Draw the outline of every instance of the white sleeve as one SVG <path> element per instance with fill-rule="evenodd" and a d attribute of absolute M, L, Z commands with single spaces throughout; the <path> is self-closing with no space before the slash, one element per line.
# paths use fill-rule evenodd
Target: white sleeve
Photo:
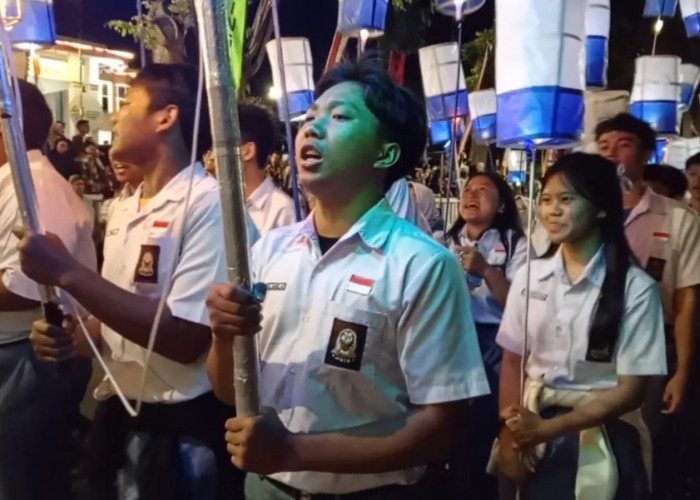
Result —
<path fill-rule="evenodd" d="M 680 218 L 679 228 L 676 232 L 679 236 L 679 257 L 678 264 L 676 268 L 677 275 L 674 280 L 676 289 L 680 288 L 684 288 L 700 284 L 700 219 L 690 209 L 682 208 L 684 209 L 675 208 L 673 212 L 673 218 Z"/>
<path fill-rule="evenodd" d="M 525 309 L 526 273 L 525 267 L 521 267 L 516 273 L 510 287 L 504 311 L 498 333 L 495 341 L 504 349 L 518 355 L 523 355 L 524 338 L 524 317 Z"/>
<path fill-rule="evenodd" d="M 222 215 L 218 193 L 210 192 L 191 206 L 185 225 L 183 240 L 178 263 L 174 273 L 172 287 L 167 299 L 167 304 L 173 316 L 179 318 L 204 325 L 210 325 L 209 317 L 205 302 L 214 283 L 227 281 Z"/>
<path fill-rule="evenodd" d="M 617 375 L 640 376 L 662 375 L 667 374 L 663 309 L 660 296 L 659 287 L 648 276 L 639 274 L 628 279 L 625 301 L 624 315 L 621 326 L 619 344 L 616 357 Z"/>
<path fill-rule="evenodd" d="M 517 241 L 513 250 L 510 260 L 507 264 L 506 269 L 506 278 L 512 282 L 516 272 L 526 263 L 527 255 L 527 242 L 525 237 L 521 236 Z"/>
<path fill-rule="evenodd" d="M 415 275 L 408 278 L 403 300 L 404 310 L 399 320 L 397 335 L 397 351 L 411 402 L 418 405 L 433 404 L 471 398 L 489 393 L 489 386 L 486 378 L 471 311 L 470 301 L 458 262 L 449 252 L 442 250 L 417 268 Z"/>

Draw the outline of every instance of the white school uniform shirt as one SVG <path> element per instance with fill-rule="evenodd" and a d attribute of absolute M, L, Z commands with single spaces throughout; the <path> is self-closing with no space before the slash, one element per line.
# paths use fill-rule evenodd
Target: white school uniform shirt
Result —
<path fill-rule="evenodd" d="M 385 197 L 391 207 L 399 217 L 412 223 L 422 229 L 428 234 L 432 233 L 429 223 L 422 215 L 419 210 L 416 202 L 411 195 L 409 181 L 405 178 L 401 178 L 394 182 L 385 194 Z"/>
<path fill-rule="evenodd" d="M 103 278 L 125 290 L 145 298 L 156 300 L 165 292 L 164 286 L 174 258 L 176 260 L 172 284 L 166 303 L 173 317 L 204 325 L 210 324 L 205 302 L 213 283 L 227 281 L 222 217 L 218 182 L 207 174 L 200 164 L 182 170 L 140 210 L 141 187 L 131 196 L 114 202 L 112 212 L 107 223 L 104 250 Z M 147 402 L 176 402 L 192 399 L 212 389 L 205 370 L 205 354 L 196 362 L 185 365 L 153 352 L 150 359 L 143 400 Z M 105 361 L 128 398 L 136 400 L 145 359 L 146 349 L 122 336 L 103 323 L 101 329 Z M 95 398 L 104 399 L 114 392 L 106 378 L 96 391 Z M 180 236 L 175 233 L 183 215 L 185 219 L 181 248 L 176 249 Z M 191 175 L 194 175 L 189 206 L 184 207 Z M 255 241 L 258 235 L 249 221 L 249 241 Z M 168 335 L 166 331 L 157 335 Z"/>
<path fill-rule="evenodd" d="M 313 218 L 267 233 L 252 250 L 253 281 L 268 283 L 259 340 L 261 405 L 274 408 L 285 426 L 292 432 L 326 432 L 358 426 L 402 414 L 415 405 L 435 404 L 475 397 L 489 392 L 469 306 L 466 287 L 455 257 L 415 226 L 399 218 L 384 199 L 363 215 L 325 255 L 321 255 Z M 289 472 L 274 474 L 272 478 L 305 492 L 341 494 L 387 485 L 413 483 L 423 475 L 423 467 L 380 474 L 335 474 L 315 472 Z"/>
<path fill-rule="evenodd" d="M 295 208 L 293 199 L 276 186 L 271 177 L 267 176 L 266 178 L 249 197 L 246 201 L 246 207 L 251 218 L 254 222 L 260 234 L 265 234 L 272 229 L 292 224 L 296 222 Z"/>
<path fill-rule="evenodd" d="M 599 390 L 617 387 L 617 376 L 645 376 L 662 375 L 667 372 L 662 307 L 658 286 L 640 267 L 631 266 L 627 274 L 625 290 L 625 303 L 621 327 L 612 362 L 608 363 L 586 361 L 590 326 L 605 275 L 604 247 L 602 245 L 576 281 L 571 283 L 566 273 L 560 249 L 551 258 L 532 260 L 528 326 L 526 374 L 529 378 L 541 380 L 548 386 L 557 389 L 584 390 Z M 517 272 L 511 287 L 496 342 L 510 352 L 523 356 L 525 313 L 525 299 L 527 287 L 526 270 L 524 266 Z"/>
<path fill-rule="evenodd" d="M 504 245 L 498 230 L 493 228 L 485 231 L 479 240 L 475 241 L 470 239 L 467 234 L 466 225 L 458 235 L 459 247 L 475 247 L 482 255 L 490 266 L 499 267 L 509 281 L 513 280 L 516 271 L 527 261 L 527 245 L 525 237 L 515 237 L 513 230 L 505 231 L 506 244 Z M 499 324 L 503 313 L 503 309 L 489 288 L 484 278 L 480 285 L 470 290 L 472 312 L 475 323 Z M 448 242 L 450 249 L 456 254 L 458 249 L 451 237 Z M 514 248 L 508 249 L 507 246 L 512 244 Z M 466 280 L 467 273 L 462 271 Z M 507 259 L 510 252 L 510 260 Z"/>
<path fill-rule="evenodd" d="M 660 284 L 665 314 L 666 325 L 673 325 L 675 321 L 673 296 L 676 289 L 700 285 L 700 220 L 697 215 L 683 203 L 654 193 L 652 189 L 647 187 L 642 199 L 631 211 L 625 223 L 625 231 L 630 247 L 644 269 Z"/>
<path fill-rule="evenodd" d="M 27 153 L 36 195 L 38 218 L 43 230 L 56 234 L 69 252 L 77 261 L 90 269 L 96 270 L 96 252 L 92 237 L 93 225 L 84 205 L 71 186 L 55 169 L 48 159 L 38 150 L 32 150 Z M 22 224 L 18 209 L 18 201 L 15 193 L 10 165 L 6 163 L 0 169 L 0 267 L 3 283 L 8 290 L 16 295 L 35 301 L 40 301 L 39 286 L 22 273 L 17 248 L 18 240 L 11 232 L 14 226 Z M 17 341 L 28 337 L 33 322 L 44 315 L 39 307 L 31 310 L 12 312 L 0 312 L 0 344 Z M 73 310 L 66 296 L 62 294 L 64 310 L 68 312 Z"/>

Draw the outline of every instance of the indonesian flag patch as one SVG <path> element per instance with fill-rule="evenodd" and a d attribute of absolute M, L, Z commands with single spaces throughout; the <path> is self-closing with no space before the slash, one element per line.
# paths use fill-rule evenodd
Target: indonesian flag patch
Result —
<path fill-rule="evenodd" d="M 361 295 L 365 296 L 369 295 L 371 291 L 374 284 L 374 280 L 356 275 L 352 275 L 348 283 L 347 291 Z"/>

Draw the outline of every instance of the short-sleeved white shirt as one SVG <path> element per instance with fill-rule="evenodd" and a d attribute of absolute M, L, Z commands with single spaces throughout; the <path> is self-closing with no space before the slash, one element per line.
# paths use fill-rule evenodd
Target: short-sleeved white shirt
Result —
<path fill-rule="evenodd" d="M 605 275 L 604 247 L 600 247 L 576 282 L 572 283 L 567 276 L 560 249 L 552 258 L 532 260 L 528 324 L 526 373 L 530 378 L 543 380 L 548 386 L 558 389 L 587 390 L 608 389 L 617 386 L 617 376 L 641 376 L 662 375 L 666 373 L 666 362 L 662 307 L 658 288 L 653 280 L 637 266 L 630 266 L 626 279 L 624 312 L 618 340 L 612 362 L 608 363 L 586 361 L 590 325 Z M 525 320 L 526 270 L 524 266 L 517 272 L 510 289 L 497 341 L 504 349 L 519 355 L 523 354 Z"/>
<path fill-rule="evenodd" d="M 431 234 L 432 231 L 428 222 L 422 215 L 419 210 L 416 202 L 413 198 L 410 191 L 410 185 L 407 179 L 401 178 L 394 182 L 386 193 L 385 197 L 391 207 L 399 217 L 410 222 L 424 230 L 427 234 Z"/>
<path fill-rule="evenodd" d="M 495 229 L 489 229 L 476 241 L 471 240 L 467 234 L 467 226 L 458 234 L 459 246 L 464 247 L 476 247 L 490 266 L 501 268 L 507 280 L 512 281 L 516 271 L 526 262 L 527 254 L 527 245 L 525 237 L 515 237 L 513 230 L 506 230 L 505 235 L 505 245 L 502 240 L 499 231 Z M 470 290 L 472 311 L 475 323 L 499 324 L 503 313 L 503 309 L 489 288 L 484 279 L 480 285 Z M 455 254 L 457 246 L 451 237 L 448 242 L 450 248 Z M 507 248 L 512 244 L 514 248 Z M 463 272 L 465 279 L 467 273 Z"/>
<path fill-rule="evenodd" d="M 405 413 L 414 405 L 434 404 L 476 397 L 489 392 L 473 324 L 466 287 L 455 256 L 415 226 L 399 218 L 384 199 L 367 212 L 325 255 L 321 255 L 312 214 L 303 222 L 267 233 L 252 250 L 253 279 L 269 285 L 263 308 L 263 323 L 259 341 L 260 369 L 260 395 L 262 405 L 274 408 L 287 428 L 293 432 L 325 432 L 357 426 Z M 381 474 L 334 474 L 314 472 L 278 473 L 271 477 L 305 492 L 342 494 L 392 484 L 416 482 L 424 472 L 422 467 Z"/>
<path fill-rule="evenodd" d="M 625 231 L 630 247 L 644 269 L 655 279 L 660 282 L 666 324 L 671 325 L 675 324 L 674 303 L 673 297 L 676 289 L 700 285 L 700 219 L 694 212 L 681 202 L 654 193 L 651 188 L 647 187 L 643 197 L 630 213 L 625 223 Z"/>
<path fill-rule="evenodd" d="M 245 202 L 250 216 L 257 228 L 260 234 L 265 234 L 271 230 L 280 227 L 292 224 L 296 222 L 294 200 L 276 186 L 269 175 Z"/>
<path fill-rule="evenodd" d="M 36 196 L 39 221 L 44 230 L 57 235 L 74 258 L 90 269 L 96 269 L 96 253 L 92 236 L 93 225 L 84 205 L 71 186 L 55 169 L 48 159 L 38 150 L 32 150 L 27 153 Z M 40 298 L 38 285 L 22 273 L 17 248 L 18 240 L 11 232 L 13 227 L 22 223 L 18 210 L 18 203 L 14 188 L 11 170 L 8 163 L 0 167 L 0 268 L 3 272 L 2 279 L 6 288 L 16 295 L 39 302 Z M 31 310 L 14 312 L 0 312 L 0 344 L 14 341 L 28 337 L 33 322 L 43 316 L 41 308 Z M 72 310 L 71 304 L 64 302 L 65 311 Z"/>
<path fill-rule="evenodd" d="M 209 318 L 205 302 L 212 285 L 227 280 L 221 205 L 217 181 L 207 175 L 201 165 L 196 164 L 194 168 L 188 167 L 177 175 L 139 211 L 140 187 L 133 196 L 113 202 L 113 210 L 107 224 L 104 249 L 103 277 L 123 289 L 140 296 L 156 300 L 165 292 L 164 285 L 174 259 L 177 260 L 172 284 L 166 303 L 173 317 L 208 326 Z M 205 371 L 205 354 L 195 363 L 184 365 L 153 352 L 151 356 L 143 400 L 147 402 L 174 402 L 192 399 L 210 390 L 211 386 Z M 137 398 L 146 349 L 126 339 L 103 323 L 101 330 L 106 362 L 128 398 Z M 186 216 L 181 246 L 178 253 L 176 247 L 180 237 L 176 234 L 179 220 Z M 184 207 L 191 175 L 193 179 L 190 205 Z M 103 384 L 95 395 L 104 396 L 109 385 Z M 258 232 L 251 233 L 249 222 L 249 240 L 255 241 Z M 145 252 L 150 252 L 152 257 L 145 259 Z M 150 274 L 151 282 L 144 280 Z"/>

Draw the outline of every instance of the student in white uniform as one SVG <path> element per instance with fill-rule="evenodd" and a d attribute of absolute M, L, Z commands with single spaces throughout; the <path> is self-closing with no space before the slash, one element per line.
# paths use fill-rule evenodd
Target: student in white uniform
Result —
<path fill-rule="evenodd" d="M 252 280 L 268 284 L 259 339 L 261 404 L 275 410 L 263 417 L 240 417 L 228 421 L 226 439 L 235 464 L 248 471 L 246 497 L 288 499 L 326 493 L 334 498 L 377 499 L 427 498 L 419 483 L 429 462 L 445 459 L 451 446 L 464 430 L 466 400 L 489 392 L 458 260 L 418 228 L 397 216 L 382 195 L 388 186 L 411 170 L 420 158 L 426 141 L 426 115 L 418 101 L 370 61 L 334 66 L 316 86 L 317 98 L 297 136 L 296 151 L 302 186 L 317 198 L 316 208 L 305 221 L 266 234 L 252 251 Z M 261 307 L 243 290 L 224 283 L 213 288 L 209 301 L 214 339 L 207 366 L 216 392 L 225 401 L 233 401 L 231 338 L 236 335 L 256 333 Z"/>
<path fill-rule="evenodd" d="M 245 170 L 244 174 L 246 203 L 250 216 L 255 223 L 260 234 L 265 234 L 275 228 L 285 226 L 296 222 L 294 200 L 275 185 L 273 180 L 266 172 L 267 160 L 274 146 L 278 133 L 272 117 L 269 112 L 262 107 L 250 104 L 241 104 L 238 109 L 242 140 L 242 154 Z"/>
<path fill-rule="evenodd" d="M 68 457 L 69 431 L 78 412 L 78 406 L 90 375 L 89 367 L 73 364 L 64 367 L 60 377 L 49 367 L 37 362 L 29 339 L 32 323 L 43 316 L 38 286 L 21 271 L 16 237 L 12 233 L 13 227 L 21 224 L 17 199 L 4 142 L 0 141 L 0 251 L 0 499 L 23 500 L 53 498 L 59 500 L 71 498 Z M 51 112 L 41 92 L 32 84 L 19 80 L 19 91 L 24 117 L 23 134 L 36 195 L 39 222 L 44 229 L 58 236 L 69 253 L 85 267 L 94 270 L 96 266 L 95 248 L 92 239 L 92 224 L 83 204 L 68 183 L 41 152 L 53 120 Z"/>
<path fill-rule="evenodd" d="M 529 319 L 525 335 L 527 269 L 522 266 L 513 280 L 497 340 L 504 350 L 500 388 L 501 416 L 505 424 L 500 435 L 499 473 L 522 484 L 524 497 L 533 500 L 559 500 L 565 498 L 605 500 L 632 500 L 648 498 L 650 455 L 644 445 L 649 439 L 639 411 L 650 377 L 666 373 L 663 313 L 659 291 L 653 279 L 636 265 L 623 232 L 622 196 L 615 165 L 598 156 L 578 153 L 562 157 L 545 175 L 540 202 L 540 217 L 553 243 L 560 245 L 554 257 L 533 260 L 529 288 Z M 522 356 L 526 356 L 525 408 L 520 406 Z"/>
<path fill-rule="evenodd" d="M 408 179 L 405 177 L 396 180 L 389 188 L 385 195 L 388 202 L 392 209 L 396 212 L 398 216 L 412 223 L 423 230 L 428 234 L 432 234 L 430 226 L 427 220 L 421 214 L 417 203 L 414 196 L 412 195 Z"/>
<path fill-rule="evenodd" d="M 212 338 L 205 301 L 212 284 L 226 279 L 222 217 L 218 183 L 198 163 L 190 166 L 190 146 L 194 130 L 197 72 L 187 66 L 153 64 L 144 68 L 132 82 L 127 99 L 115 117 L 113 127 L 115 138 L 112 154 L 115 160 L 140 166 L 145 179 L 135 194 L 117 205 L 106 227 L 105 260 L 101 277 L 73 261 L 53 238 L 26 235 L 21 244 L 23 271 L 40 282 L 60 286 L 79 300 L 93 316 L 88 322 L 89 333 L 100 346 L 108 365 L 129 400 L 137 399 L 152 325 L 161 294 L 168 293 L 148 371 L 140 416 L 129 418 L 107 379 L 94 393 L 100 401 L 86 459 L 91 498 L 109 498 L 119 477 L 119 494 L 136 493 L 141 498 L 184 498 L 199 498 L 241 498 L 242 474 L 231 466 L 221 435 L 225 420 L 235 409 L 215 399 L 205 371 L 205 356 Z M 33 340 L 41 357 L 63 357 L 75 355 L 68 347 L 75 340 L 75 354 L 90 357 L 82 331 L 66 331 L 48 326 L 44 321 L 34 323 Z M 197 157 L 210 146 L 208 114 L 205 106 L 201 115 Z M 174 271 L 171 289 L 164 289 L 174 259 Z M 182 238 L 177 232 L 182 217 L 185 221 Z M 191 182 L 190 204 L 184 206 Z"/>
<path fill-rule="evenodd" d="M 657 194 L 643 183 L 645 165 L 655 146 L 655 134 L 648 124 L 628 114 L 621 114 L 599 124 L 595 130 L 599 153 L 617 164 L 623 165 L 625 174 L 631 183 L 629 190 L 622 193 L 626 217 L 625 232 L 631 248 L 641 265 L 660 285 L 664 308 L 664 315 L 667 337 L 669 376 L 666 380 L 656 379 L 650 388 L 644 410 L 645 418 L 654 438 L 655 462 L 660 465 L 654 469 L 655 494 L 673 490 L 680 482 L 674 478 L 682 465 L 678 451 L 682 440 L 681 412 L 688 392 L 692 366 L 696 353 L 696 317 L 698 305 L 698 286 L 700 282 L 700 218 L 685 204 Z"/>
<path fill-rule="evenodd" d="M 479 344 L 490 386 L 491 394 L 473 401 L 470 417 L 477 425 L 470 429 L 474 433 L 469 442 L 470 489 L 479 498 L 494 498 L 497 494 L 496 480 L 485 472 L 493 441 L 498 433 L 498 388 L 503 350 L 495 343 L 496 336 L 501 320 L 511 282 L 516 272 L 526 260 L 527 243 L 522 230 L 514 198 L 508 185 L 498 174 L 484 172 L 473 175 L 466 184 L 459 201 L 459 216 L 447 233 L 447 245 L 460 260 L 464 278 L 470 290 L 472 315 L 475 321 Z"/>

